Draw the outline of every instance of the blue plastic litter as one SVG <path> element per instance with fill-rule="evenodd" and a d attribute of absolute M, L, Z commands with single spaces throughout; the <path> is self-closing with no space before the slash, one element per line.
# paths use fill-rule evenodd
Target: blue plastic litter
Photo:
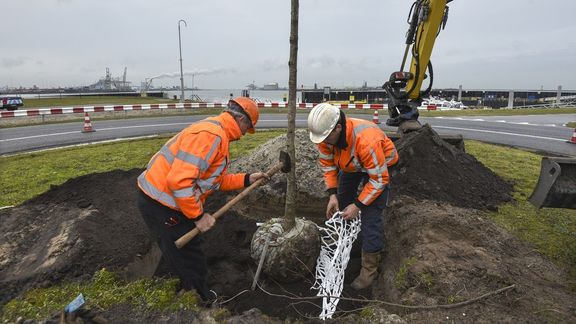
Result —
<path fill-rule="evenodd" d="M 65 310 L 66 313 L 70 313 L 74 312 L 84 305 L 85 301 L 82 293 L 80 293 L 71 303 L 66 306 L 64 310 Z"/>

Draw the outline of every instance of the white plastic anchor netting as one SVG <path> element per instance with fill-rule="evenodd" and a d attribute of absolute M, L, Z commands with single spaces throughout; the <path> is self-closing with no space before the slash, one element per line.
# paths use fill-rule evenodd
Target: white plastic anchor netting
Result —
<path fill-rule="evenodd" d="M 361 222 L 360 216 L 350 221 L 344 220 L 341 216 L 342 212 L 336 212 L 333 217 L 325 222 L 325 227 L 319 227 L 322 242 L 320 254 L 317 261 L 315 282 L 311 289 L 319 290 L 317 296 L 324 296 L 322 310 L 320 317 L 323 320 L 331 318 L 335 311 L 343 288 L 345 270 L 349 260 L 353 242 L 355 241 L 360 230 Z"/>

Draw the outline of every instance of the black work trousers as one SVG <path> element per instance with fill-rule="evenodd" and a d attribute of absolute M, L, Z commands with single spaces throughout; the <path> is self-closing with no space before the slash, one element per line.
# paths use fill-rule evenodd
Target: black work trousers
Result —
<path fill-rule="evenodd" d="M 390 186 L 387 184 L 382 192 L 370 205 L 360 208 L 361 212 L 361 225 L 362 245 L 362 250 L 371 253 L 377 252 L 382 250 L 384 242 L 383 222 L 382 218 L 383 212 L 387 206 Z M 342 210 L 354 202 L 358 195 L 360 184 L 365 185 L 369 180 L 368 174 L 363 172 L 349 173 L 340 171 L 337 192 L 337 196 L 340 210 Z"/>
<path fill-rule="evenodd" d="M 202 299 L 206 300 L 210 298 L 211 294 L 206 285 L 207 267 L 206 258 L 202 250 L 202 236 L 198 235 L 180 249 L 177 248 L 174 242 L 189 231 L 195 228 L 195 223 L 186 217 L 180 212 L 167 207 L 154 200 L 139 190 L 138 207 L 145 222 L 151 233 L 158 244 L 160 249 L 172 272 L 179 276 L 181 288 L 188 290 L 195 289 Z"/>

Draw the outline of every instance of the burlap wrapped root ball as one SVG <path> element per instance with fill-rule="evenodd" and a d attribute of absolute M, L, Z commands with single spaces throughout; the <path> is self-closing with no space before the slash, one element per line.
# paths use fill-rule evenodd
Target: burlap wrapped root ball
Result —
<path fill-rule="evenodd" d="M 289 230 L 285 219 L 281 218 L 274 218 L 261 225 L 252 238 L 251 247 L 251 257 L 258 263 L 266 244 L 267 236 L 271 235 L 262 269 L 262 272 L 280 282 L 293 282 L 315 273 L 315 264 L 320 252 L 320 235 L 316 224 L 310 221 L 303 219 L 296 219 L 295 225 Z"/>

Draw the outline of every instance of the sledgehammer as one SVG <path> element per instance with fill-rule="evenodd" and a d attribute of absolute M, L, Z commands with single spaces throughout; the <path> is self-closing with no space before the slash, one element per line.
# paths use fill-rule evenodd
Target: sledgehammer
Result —
<path fill-rule="evenodd" d="M 221 208 L 212 215 L 213 219 L 217 219 L 230 209 L 233 206 L 245 197 L 254 189 L 262 184 L 267 178 L 261 178 L 246 188 L 239 194 L 227 203 Z M 266 173 L 269 177 L 271 177 L 278 172 L 281 171 L 285 174 L 291 170 L 291 160 L 289 155 L 286 152 L 282 151 L 280 153 L 279 162 L 269 169 Z M 176 248 L 181 248 L 197 235 L 201 232 L 196 228 L 195 228 L 190 231 L 175 241 Z"/>

